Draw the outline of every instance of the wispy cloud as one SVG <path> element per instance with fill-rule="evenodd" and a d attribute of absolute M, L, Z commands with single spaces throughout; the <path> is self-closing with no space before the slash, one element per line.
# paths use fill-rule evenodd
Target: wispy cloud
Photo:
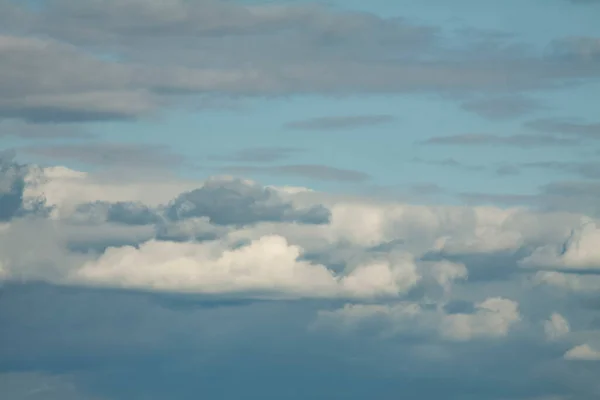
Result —
<path fill-rule="evenodd" d="M 285 124 L 285 128 L 301 130 L 345 130 L 386 124 L 392 122 L 395 118 L 390 115 L 358 115 L 354 116 L 338 116 L 320 117 L 290 122 Z"/>
<path fill-rule="evenodd" d="M 550 135 L 530 134 L 517 134 L 504 136 L 489 134 L 461 134 L 459 135 L 443 136 L 433 137 L 419 143 L 430 145 L 443 145 L 466 146 L 504 146 L 524 148 L 531 148 L 549 146 L 573 146 L 579 143 L 576 139 L 570 138 L 564 138 Z"/>
<path fill-rule="evenodd" d="M 363 172 L 347 169 L 338 168 L 324 165 L 314 164 L 301 164 L 297 165 L 287 165 L 263 167 L 249 166 L 234 166 L 221 168 L 221 171 L 234 174 L 251 174 L 255 173 L 271 175 L 296 176 L 304 177 L 316 180 L 327 181 L 350 182 L 364 182 L 370 179 L 369 175 Z"/>
<path fill-rule="evenodd" d="M 303 149 L 292 147 L 257 147 L 244 149 L 230 155 L 211 156 L 210 159 L 217 161 L 237 162 L 266 163 L 278 161 L 288 158 L 293 155 L 305 151 Z"/>
<path fill-rule="evenodd" d="M 19 152 L 37 155 L 54 161 L 75 162 L 86 165 L 104 167 L 128 167 L 151 168 L 171 168 L 180 166 L 186 162 L 186 158 L 180 154 L 173 152 L 168 146 L 121 143 L 88 142 L 84 144 L 76 144 L 20 147 Z"/>
<path fill-rule="evenodd" d="M 583 138 L 600 139 L 600 123 L 585 123 L 570 119 L 550 118 L 546 119 L 539 119 L 526 122 L 525 127 L 542 132 L 579 136 Z"/>
<path fill-rule="evenodd" d="M 474 113 L 484 118 L 492 120 L 500 120 L 520 117 L 536 111 L 542 108 L 541 102 L 533 99 L 521 96 L 506 96 L 502 97 L 487 98 L 472 100 L 462 103 L 462 108 L 467 111 Z"/>

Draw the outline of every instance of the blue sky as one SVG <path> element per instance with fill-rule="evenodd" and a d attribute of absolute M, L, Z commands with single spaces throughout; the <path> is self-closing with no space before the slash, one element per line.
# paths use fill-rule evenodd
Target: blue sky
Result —
<path fill-rule="evenodd" d="M 157 399 L 321 399 L 592 400 L 600 397 L 600 295 L 600 0 L 334 0 L 322 1 L 286 0 L 0 0 L 0 344 L 0 395 L 2 399 L 86 400 Z"/>
<path fill-rule="evenodd" d="M 340 97 L 317 91 L 308 95 L 288 93 L 283 97 L 228 96 L 216 100 L 209 95 L 202 99 L 192 96 L 175 99 L 151 114 L 126 122 L 110 121 L 86 123 L 84 119 L 81 129 L 93 132 L 99 142 L 164 145 L 186 157 L 202 170 L 185 168 L 178 172 L 190 177 L 205 177 L 224 165 L 204 160 L 208 156 L 229 153 L 255 147 L 292 147 L 300 149 L 289 160 L 281 159 L 278 163 L 315 164 L 360 171 L 370 175 L 372 184 L 395 187 L 417 183 L 437 184 L 453 192 L 481 192 L 534 194 L 539 186 L 554 180 L 556 173 L 551 170 L 530 170 L 511 176 L 495 176 L 493 169 L 502 164 L 555 161 L 571 162 L 583 159 L 578 147 L 564 148 L 553 146 L 526 149 L 494 146 L 422 146 L 419 141 L 438 136 L 470 134 L 510 135 L 532 133 L 523 124 L 529 120 L 540 118 L 575 118 L 584 123 L 595 123 L 598 84 L 592 80 L 577 84 L 558 79 L 531 90 L 517 88 L 507 93 L 474 92 L 445 94 L 416 86 L 415 91 L 380 94 L 367 87 Z M 597 4 L 576 4 L 565 0 L 515 2 L 498 7 L 486 2 L 460 1 L 451 3 L 430 0 L 421 2 L 408 1 L 338 2 L 327 3 L 333 13 L 360 11 L 385 19 L 401 18 L 407 23 L 436 30 L 437 39 L 442 45 L 463 47 L 476 57 L 547 57 L 552 43 L 567 38 L 595 38 L 600 30 L 596 23 Z M 503 118 L 488 118 L 461 108 L 465 96 L 484 100 L 502 96 L 522 96 L 535 103 L 531 108 Z M 299 120 L 327 117 L 345 117 L 354 115 L 386 115 L 394 119 L 374 126 L 366 124 L 351 129 L 300 131 L 290 131 L 285 124 Z M 299 176 L 290 176 L 293 183 L 327 189 L 361 191 L 355 184 L 340 185 Z M 416 157 L 433 163 L 449 159 L 473 166 L 489 168 L 493 171 L 445 168 L 439 165 L 416 165 L 410 161 Z M 281 177 L 255 171 L 249 174 L 266 183 L 281 183 Z M 123 53 L 119 59 L 149 59 L 145 54 Z M 93 53 L 116 56 L 115 52 L 100 44 Z M 170 62 L 167 56 L 158 62 L 174 65 L 186 55 L 177 54 Z M 63 163 L 85 169 L 91 166 L 64 158 Z M 29 144 L 4 138 L 5 146 L 18 147 Z M 48 162 L 24 151 L 21 157 L 26 160 Z M 29 31 L 42 30 L 41 22 L 30 22 Z M 383 57 L 394 56 L 391 48 L 381 53 Z M 360 57 L 361 48 L 356 47 L 352 56 Z M 483 47 L 467 48 L 481 40 Z M 263 36 L 253 42 L 259 47 Z M 262 55 L 248 55 L 248 62 L 252 59 Z M 305 3 L 296 1 L 290 4 L 301 6 Z M 232 38 L 222 38 L 235 46 Z M 219 37 L 206 39 L 218 43 Z M 485 35 L 499 35 L 489 39 Z M 507 65 L 506 74 L 512 73 Z"/>

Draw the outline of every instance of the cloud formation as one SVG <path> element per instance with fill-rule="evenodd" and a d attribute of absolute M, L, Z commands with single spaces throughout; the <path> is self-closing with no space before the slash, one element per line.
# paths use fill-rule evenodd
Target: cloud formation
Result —
<path fill-rule="evenodd" d="M 348 130 L 358 128 L 381 125 L 394 121 L 394 117 L 390 115 L 355 115 L 357 116 L 320 117 L 309 119 L 289 122 L 284 126 L 290 129 L 303 130 L 322 130 L 326 131 L 337 130 Z"/>
<path fill-rule="evenodd" d="M 576 139 L 554 136 L 531 134 L 516 134 L 503 136 L 488 134 L 462 134 L 458 135 L 433 137 L 422 142 L 427 145 L 443 145 L 466 146 L 506 146 L 522 148 L 530 148 L 550 146 L 573 146 L 579 144 Z"/>
<path fill-rule="evenodd" d="M 362 371 L 366 361 L 387 370 L 401 358 L 407 360 L 412 372 L 395 371 L 402 376 L 432 376 L 461 382 L 451 371 L 472 368 L 513 379 L 523 375 L 523 387 L 531 388 L 533 378 L 526 372 L 549 363 L 558 367 L 537 380 L 535 393 L 596 393 L 586 377 L 579 386 L 569 383 L 562 362 L 591 358 L 589 351 L 565 349 L 587 343 L 593 351 L 597 332 L 588 329 L 594 311 L 581 305 L 600 289 L 599 277 L 580 264 L 567 268 L 570 262 L 586 260 L 587 241 L 593 241 L 592 217 L 574 213 L 536 211 L 524 207 L 506 208 L 476 206 L 424 206 L 388 200 L 330 194 L 301 188 L 265 187 L 251 181 L 223 178 L 192 182 L 147 178 L 111 177 L 57 167 L 43 168 L 27 165 L 23 169 L 23 204 L 45 192 L 50 213 L 13 214 L 0 225 L 0 266 L 3 294 L 0 304 L 0 323 L 10 328 L 3 334 L 14 346 L 0 348 L 0 355 L 9 364 L 27 357 L 40 372 L 72 350 L 97 362 L 100 347 L 105 366 L 124 359 L 114 350 L 126 348 L 133 359 L 150 351 L 172 355 L 179 343 L 187 351 L 237 358 L 239 332 L 244 332 L 244 343 L 252 342 L 252 359 L 270 359 L 268 348 L 315 366 L 312 354 L 329 353 L 350 371 Z M 549 272 L 548 262 L 522 267 L 542 249 L 550 249 L 561 264 Z M 19 304 L 35 304 L 35 313 L 60 316 L 54 326 L 45 325 L 46 318 L 18 311 Z M 115 381 L 95 371 L 91 374 L 106 388 Z M 526 365 L 510 369 L 516 353 Z M 82 304 L 66 313 L 57 312 L 72 303 Z M 79 364 L 64 369 L 82 375 Z M 294 353 L 289 346 L 291 338 L 301 349 Z M 548 379 L 560 383 L 559 387 L 547 387 Z M 522 396 L 520 383 L 510 389 Z M 81 326 L 76 335 L 65 327 Z M 340 353 L 362 362 L 354 365 Z M 414 388 L 421 394 L 427 385 Z M 88 393 L 87 386 L 75 393 Z M 28 251 L 33 241 L 36 251 Z"/>
<path fill-rule="evenodd" d="M 264 167 L 250 166 L 237 166 L 223 167 L 221 171 L 232 174 L 253 174 L 253 173 L 270 175 L 293 176 L 299 176 L 322 181 L 357 182 L 364 182 L 370 179 L 370 176 L 364 172 L 348 169 L 339 168 L 325 165 L 315 164 L 299 164 L 295 165 L 285 165 Z"/>
<path fill-rule="evenodd" d="M 142 117 L 182 100 L 181 95 L 207 95 L 266 96 L 296 94 L 344 95 L 358 93 L 407 93 L 411 92 L 509 94 L 492 104 L 472 104 L 468 107 L 484 110 L 503 108 L 513 114 L 525 104 L 514 106 L 518 93 L 528 89 L 550 88 L 587 78 L 598 79 L 597 38 L 566 38 L 553 42 L 548 57 L 522 51 L 503 35 L 480 35 L 464 49 L 452 48 L 442 39 L 449 34 L 434 26 L 425 26 L 398 18 L 384 18 L 365 12 L 344 11 L 320 5 L 271 5 L 205 0 L 191 2 L 172 0 L 166 2 L 112 1 L 103 5 L 65 0 L 48 2 L 36 11 L 25 4 L 3 1 L 0 5 L 0 14 L 9 15 L 0 39 L 3 66 L 0 78 L 0 116 L 38 123 L 119 120 Z M 388 116 L 367 116 L 299 122 L 301 127 L 330 129 L 385 122 Z"/>
<path fill-rule="evenodd" d="M 482 117 L 492 120 L 501 120 L 521 117 L 528 114 L 536 111 L 542 108 L 540 103 L 535 100 L 521 96 L 506 97 L 500 97 L 477 99 L 464 102 L 461 106 L 464 110 L 477 114 Z"/>

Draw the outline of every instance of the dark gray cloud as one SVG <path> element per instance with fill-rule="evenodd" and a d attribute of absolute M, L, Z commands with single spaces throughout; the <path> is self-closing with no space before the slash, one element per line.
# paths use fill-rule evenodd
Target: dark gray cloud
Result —
<path fill-rule="evenodd" d="M 500 120 L 520 117 L 536 111 L 542 108 L 539 101 L 529 98 L 521 96 L 505 96 L 503 97 L 487 98 L 467 101 L 461 105 L 464 110 L 475 113 L 484 118 L 492 120 Z"/>
<path fill-rule="evenodd" d="M 130 225 L 146 225 L 155 224 L 162 221 L 157 211 L 141 203 L 125 202 L 119 202 L 113 203 L 98 201 L 99 202 L 89 203 L 79 205 L 71 219 L 75 221 L 97 223 L 105 223 L 103 222 Z"/>
<path fill-rule="evenodd" d="M 186 163 L 185 157 L 172 151 L 167 146 L 159 145 L 130 144 L 126 143 L 87 142 L 84 144 L 62 145 L 34 146 L 23 147 L 19 150 L 25 153 L 43 157 L 54 161 L 58 160 L 62 162 L 75 162 L 92 166 L 109 167 L 131 167 L 150 168 L 175 167 Z"/>
<path fill-rule="evenodd" d="M 328 209 L 322 206 L 315 206 L 304 209 L 295 207 L 290 203 L 282 199 L 274 189 L 260 186 L 256 184 L 246 183 L 240 180 L 214 180 L 206 182 L 203 187 L 180 195 L 167 206 L 165 210 L 166 217 L 173 221 L 177 221 L 197 217 L 208 217 L 211 223 L 219 225 L 242 225 L 265 221 L 295 221 L 303 223 L 316 224 L 329 222 L 330 213 Z"/>
<path fill-rule="evenodd" d="M 12 218 L 21 209 L 23 201 L 24 182 L 24 178 L 26 174 L 26 169 L 13 161 L 14 155 L 12 152 L 0 152 L 0 221 L 6 221 Z"/>
<path fill-rule="evenodd" d="M 278 161 L 288 158 L 294 154 L 304 151 L 303 149 L 288 147 L 258 147 L 254 148 L 250 148 L 241 150 L 232 155 L 216 156 L 209 157 L 213 160 L 220 161 L 237 162 L 266 163 Z"/>
<path fill-rule="evenodd" d="M 184 94 L 253 96 L 300 94 L 344 95 L 358 93 L 434 92 L 438 93 L 515 92 L 536 88 L 546 88 L 600 77 L 597 57 L 588 57 L 595 45 L 594 38 L 558 41 L 551 47 L 549 56 L 543 57 L 524 51 L 510 36 L 490 35 L 470 40 L 464 49 L 447 48 L 439 28 L 416 24 L 397 18 L 382 18 L 370 13 L 344 11 L 318 5 L 267 5 L 203 0 L 191 2 L 180 0 L 165 2 L 129 0 L 97 3 L 71 0 L 50 1 L 34 11 L 24 3 L 3 0 L 0 4 L 0 15 L 9 15 L 10 23 L 2 24 L 0 40 L 0 116 L 39 122 L 64 122 L 138 118 L 181 100 Z M 565 48 L 569 48 L 569 56 L 565 58 Z"/>
<path fill-rule="evenodd" d="M 394 117 L 390 115 L 358 115 L 354 116 L 340 116 L 320 117 L 290 122 L 285 124 L 285 128 L 303 130 L 346 130 L 364 127 L 374 126 L 388 123 L 394 120 Z"/>
<path fill-rule="evenodd" d="M 132 85 L 134 74 L 132 68 L 118 63 L 103 61 L 86 54 L 73 47 L 56 41 L 14 36 L 0 36 L 0 53 L 2 61 L 0 72 L 0 116 L 7 118 L 18 118 L 33 122 L 74 122 L 94 120 L 132 118 L 153 108 L 153 101 L 147 92 Z"/>
<path fill-rule="evenodd" d="M 297 176 L 317 180 L 326 181 L 349 182 L 364 182 L 370 179 L 370 176 L 366 173 L 354 170 L 344 169 L 324 165 L 314 164 L 303 164 L 299 165 L 286 165 L 265 167 L 247 166 L 233 166 L 220 169 L 226 173 L 239 174 L 256 173 L 261 174 L 291 176 Z"/>
<path fill-rule="evenodd" d="M 574 120 L 555 118 L 550 118 L 548 119 L 539 119 L 527 122 L 525 126 L 531 129 L 542 132 L 578 136 L 583 138 L 600 139 L 600 123 L 585 123 Z"/>
<path fill-rule="evenodd" d="M 580 143 L 575 139 L 558 137 L 549 135 L 531 134 L 517 134 L 504 136 L 488 134 L 462 134 L 458 135 L 433 137 L 420 143 L 430 145 L 445 145 L 468 146 L 504 146 L 524 148 L 532 148 L 546 146 L 573 146 Z"/>
<path fill-rule="evenodd" d="M 10 220 L 15 217 L 34 213 L 44 215 L 48 211 L 45 206 L 44 198 L 29 199 L 26 203 L 24 198 L 25 182 L 25 178 L 28 172 L 28 166 L 20 164 L 14 161 L 15 155 L 15 151 L 0 151 L 0 222 L 4 222 Z"/>

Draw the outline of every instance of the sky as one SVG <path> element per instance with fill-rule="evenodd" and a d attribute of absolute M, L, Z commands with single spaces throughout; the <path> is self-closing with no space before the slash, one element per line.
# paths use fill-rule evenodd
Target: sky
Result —
<path fill-rule="evenodd" d="M 0 398 L 11 400 L 238 399 L 590 400 L 600 398 L 600 120 L 600 0 L 368 0 L 84 0 L 0 0 Z"/>

